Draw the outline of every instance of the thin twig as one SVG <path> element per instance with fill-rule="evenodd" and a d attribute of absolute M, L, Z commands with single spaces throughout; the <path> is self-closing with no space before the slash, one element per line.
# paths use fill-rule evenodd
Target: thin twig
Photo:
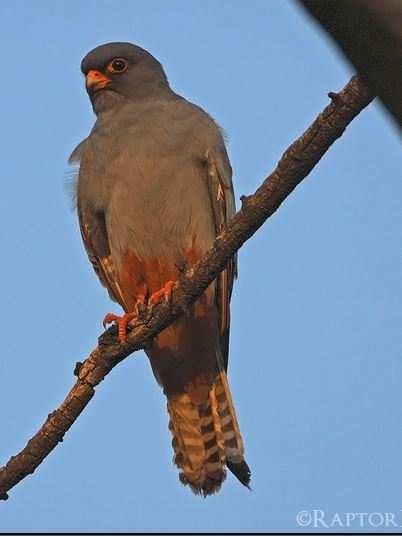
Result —
<path fill-rule="evenodd" d="M 7 492 L 29 474 L 33 472 L 62 439 L 65 434 L 94 395 L 95 388 L 116 365 L 133 352 L 142 348 L 144 344 L 170 324 L 194 302 L 225 267 L 228 261 L 244 242 L 249 239 L 295 188 L 307 175 L 356 115 L 368 105 L 373 97 L 362 82 L 354 76 L 341 92 L 330 94 L 332 101 L 316 119 L 303 135 L 292 144 L 283 155 L 277 166 L 253 195 L 242 197 L 242 208 L 235 215 L 202 260 L 184 273 L 174 291 L 171 304 L 162 303 L 155 306 L 146 322 L 137 323 L 128 335 L 128 341 L 124 346 L 117 343 L 115 327 L 110 328 L 99 337 L 98 345 L 83 363 L 77 363 L 74 371 L 78 379 L 59 408 L 49 415 L 46 421 L 21 452 L 10 459 L 0 471 L 0 498 L 4 500 L 8 498 Z"/>

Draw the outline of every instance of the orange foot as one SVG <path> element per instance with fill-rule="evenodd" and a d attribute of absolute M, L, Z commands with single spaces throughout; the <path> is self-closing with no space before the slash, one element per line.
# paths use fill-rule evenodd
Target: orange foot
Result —
<path fill-rule="evenodd" d="M 146 303 L 146 296 L 148 291 L 146 285 L 144 284 L 141 289 L 143 291 L 137 297 L 133 312 L 127 313 L 121 316 L 119 316 L 113 313 L 109 313 L 104 317 L 103 324 L 105 330 L 108 324 L 115 323 L 118 327 L 118 337 L 121 344 L 125 343 L 127 340 L 127 327 L 130 322 L 139 318 L 141 314 L 141 309 Z"/>
<path fill-rule="evenodd" d="M 118 327 L 118 338 L 120 343 L 123 344 L 127 341 L 127 327 L 129 323 L 133 320 L 138 318 L 137 312 L 133 312 L 131 313 L 127 313 L 121 316 L 111 313 L 106 314 L 103 321 L 103 325 L 106 330 L 107 324 L 115 323 Z"/>
<path fill-rule="evenodd" d="M 167 301 L 170 301 L 172 297 L 172 292 L 174 287 L 176 283 L 175 281 L 169 280 L 161 289 L 153 293 L 149 299 L 148 303 L 152 306 L 158 302 L 163 298 Z"/>

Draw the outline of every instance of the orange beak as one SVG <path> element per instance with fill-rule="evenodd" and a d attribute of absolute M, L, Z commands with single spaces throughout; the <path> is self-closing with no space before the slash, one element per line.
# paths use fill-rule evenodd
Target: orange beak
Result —
<path fill-rule="evenodd" d="M 104 88 L 111 83 L 111 80 L 100 72 L 96 70 L 90 70 L 86 76 L 86 86 L 87 90 L 96 91 Z"/>

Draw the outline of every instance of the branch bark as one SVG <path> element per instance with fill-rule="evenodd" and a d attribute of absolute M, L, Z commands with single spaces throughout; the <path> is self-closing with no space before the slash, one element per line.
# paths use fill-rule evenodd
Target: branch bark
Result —
<path fill-rule="evenodd" d="M 358 77 L 353 77 L 340 93 L 329 93 L 332 101 L 301 136 L 286 150 L 275 169 L 252 196 L 242 196 L 242 208 L 238 211 L 203 259 L 183 273 L 174 291 L 171 303 L 159 303 L 146 315 L 147 319 L 137 323 L 129 333 L 127 343 L 121 346 L 117 341 L 115 327 L 110 328 L 100 336 L 97 346 L 83 363 L 77 363 L 74 373 L 77 377 L 76 382 L 59 408 L 50 414 L 39 430 L 28 442 L 24 449 L 11 459 L 0 470 L 0 498 L 4 500 L 8 498 L 7 492 L 28 475 L 32 473 L 63 438 L 66 433 L 95 394 L 95 388 L 116 365 L 132 353 L 142 348 L 153 337 L 187 310 L 224 268 L 228 260 L 262 225 L 278 208 L 285 199 L 308 174 L 357 114 L 371 102 L 374 97 Z"/>

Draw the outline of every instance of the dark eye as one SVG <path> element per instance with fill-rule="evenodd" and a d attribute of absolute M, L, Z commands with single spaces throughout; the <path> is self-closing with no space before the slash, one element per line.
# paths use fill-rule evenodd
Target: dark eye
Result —
<path fill-rule="evenodd" d="M 128 67 L 128 61 L 123 58 L 114 58 L 109 64 L 107 68 L 108 71 L 113 74 L 122 73 L 126 71 Z"/>

